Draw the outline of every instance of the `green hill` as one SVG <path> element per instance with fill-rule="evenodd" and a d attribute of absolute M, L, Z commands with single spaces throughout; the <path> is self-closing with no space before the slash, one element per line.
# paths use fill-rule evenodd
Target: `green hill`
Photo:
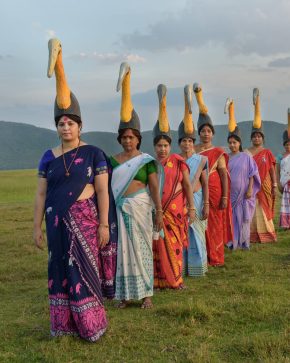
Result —
<path fill-rule="evenodd" d="M 0 121 L 0 170 L 11 169 L 23 169 L 36 168 L 39 160 L 44 151 L 58 144 L 58 139 L 55 131 L 34 126 L 28 124 Z M 104 150 L 109 155 L 120 151 L 120 147 L 116 139 L 116 134 L 108 132 L 89 132 L 82 135 L 82 139 L 89 143 L 97 146 Z M 280 123 L 271 121 L 265 121 L 263 123 L 266 136 L 266 147 L 270 148 L 275 155 L 282 151 L 282 134 L 286 126 Z M 226 146 L 227 130 L 227 125 L 216 125 L 216 134 L 214 140 L 214 145 Z M 243 137 L 245 147 L 249 146 L 250 142 L 251 120 L 238 123 Z M 143 132 L 142 151 L 153 154 L 151 130 Z M 173 152 L 178 152 L 177 141 L 177 132 L 173 130 Z"/>

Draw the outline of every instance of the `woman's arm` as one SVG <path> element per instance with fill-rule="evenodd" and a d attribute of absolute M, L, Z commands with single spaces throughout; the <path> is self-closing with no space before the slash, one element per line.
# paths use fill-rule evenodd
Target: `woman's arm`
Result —
<path fill-rule="evenodd" d="M 99 217 L 98 240 L 99 238 L 100 248 L 104 247 L 109 241 L 109 226 L 108 222 L 109 206 L 108 182 L 108 173 L 104 173 L 95 176 L 94 181 L 94 186 L 97 197 Z"/>
<path fill-rule="evenodd" d="M 278 188 L 281 194 L 283 193 L 283 188 L 280 182 L 280 165 L 278 162 L 276 165 L 276 170 L 277 180 Z"/>
<path fill-rule="evenodd" d="M 269 171 L 272 185 L 272 194 L 274 197 L 276 193 L 277 183 L 277 179 L 275 170 L 275 166 L 273 165 L 272 165 Z"/>
<path fill-rule="evenodd" d="M 206 170 L 203 170 L 200 177 L 200 181 L 202 186 L 203 200 L 203 212 L 202 210 L 203 218 L 204 220 L 208 218 L 209 210 L 209 196 L 208 183 L 208 179 Z"/>
<path fill-rule="evenodd" d="M 228 178 L 227 169 L 225 168 L 218 168 L 217 170 L 220 177 L 222 190 L 222 194 L 220 204 L 220 208 L 223 209 L 227 208 L 228 202 Z"/>
<path fill-rule="evenodd" d="M 154 203 L 156 212 L 155 219 L 155 230 L 159 232 L 163 227 L 163 212 L 162 207 L 159 190 L 158 179 L 157 175 L 156 173 L 152 173 L 148 175 L 148 183 L 151 196 L 152 199 Z"/>
<path fill-rule="evenodd" d="M 193 199 L 193 192 L 191 184 L 188 170 L 187 169 L 182 171 L 183 175 L 182 186 L 187 200 L 189 215 L 189 220 L 190 224 L 194 221 L 195 217 L 195 209 Z"/>
<path fill-rule="evenodd" d="M 254 178 L 252 175 L 249 179 L 249 183 L 246 194 L 246 199 L 250 199 L 252 195 L 253 189 Z"/>
<path fill-rule="evenodd" d="M 43 237 L 43 233 L 41 228 L 44 215 L 45 202 L 47 189 L 47 182 L 46 178 L 43 178 L 39 177 L 38 182 L 37 190 L 35 199 L 34 208 L 34 220 L 33 237 L 36 247 L 40 249 L 43 249 L 42 243 L 44 239 Z"/>

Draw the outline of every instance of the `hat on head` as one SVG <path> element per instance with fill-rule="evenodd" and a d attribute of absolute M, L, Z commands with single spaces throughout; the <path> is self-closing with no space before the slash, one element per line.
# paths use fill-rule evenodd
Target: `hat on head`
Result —
<path fill-rule="evenodd" d="M 167 89 L 165 85 L 161 84 L 159 84 L 157 88 L 157 92 L 159 101 L 159 112 L 158 119 L 153 129 L 153 139 L 154 139 L 159 136 L 166 136 L 170 138 L 171 140 L 171 135 L 169 123 L 167 114 L 166 105 L 166 99 Z"/>
<path fill-rule="evenodd" d="M 185 107 L 183 120 L 181 122 L 178 129 L 178 139 L 179 141 L 184 138 L 190 138 L 194 140 L 195 140 L 195 132 L 193 120 L 192 115 L 192 102 L 193 90 L 191 86 L 187 84 L 184 88 L 184 101 Z"/>
<path fill-rule="evenodd" d="M 241 140 L 241 133 L 238 126 L 237 125 L 234 112 L 234 103 L 233 99 L 227 98 L 224 111 L 225 115 L 227 113 L 229 114 L 228 127 L 228 132 L 229 130 L 228 137 L 229 137 L 234 135 L 239 137 Z"/>
<path fill-rule="evenodd" d="M 199 133 L 203 126 L 208 125 L 212 127 L 214 130 L 214 127 L 211 119 L 209 115 L 208 114 L 208 110 L 205 104 L 203 99 L 203 95 L 201 86 L 197 83 L 193 83 L 193 88 L 196 98 L 199 108 L 199 115 L 197 125 L 198 131 Z"/>
<path fill-rule="evenodd" d="M 259 133 L 264 137 L 263 125 L 262 123 L 260 107 L 260 93 L 258 88 L 254 88 L 253 90 L 253 94 L 254 114 L 254 118 L 251 133 L 251 137 L 252 137 L 254 133 Z"/>
<path fill-rule="evenodd" d="M 287 144 L 286 143 L 290 141 L 290 108 L 288 108 L 288 125 L 287 129 L 283 132 L 283 145 Z"/>

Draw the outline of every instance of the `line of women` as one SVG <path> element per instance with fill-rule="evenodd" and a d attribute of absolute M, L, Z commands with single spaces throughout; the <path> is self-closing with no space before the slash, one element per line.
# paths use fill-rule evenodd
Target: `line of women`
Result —
<path fill-rule="evenodd" d="M 224 265 L 224 244 L 232 248 L 249 248 L 250 234 L 250 223 L 254 213 L 256 196 L 260 187 L 260 179 L 256 162 L 248 154 L 241 152 L 241 140 L 237 126 L 231 128 L 228 139 L 231 152 L 229 156 L 224 149 L 211 145 L 215 130 L 203 100 L 201 87 L 197 85 L 184 87 L 184 115 L 178 129 L 178 142 L 181 154 L 171 154 L 172 138 L 166 108 L 166 86 L 158 85 L 159 110 L 158 119 L 153 130 L 154 157 L 140 151 L 142 139 L 139 117 L 133 107 L 130 92 L 131 69 L 127 63 L 121 63 L 117 89 L 122 91 L 120 118 L 117 139 L 122 148 L 121 152 L 108 158 L 103 151 L 82 141 L 80 135 L 83 122 L 78 101 L 66 82 L 62 61 L 62 50 L 60 42 L 53 38 L 49 43 L 49 58 L 48 77 L 55 71 L 57 92 L 54 111 L 55 123 L 61 144 L 45 152 L 39 164 L 39 180 L 35 203 L 34 238 L 37 247 L 43 248 L 42 221 L 45 215 L 48 246 L 48 281 L 51 335 L 56 336 L 68 334 L 77 335 L 91 342 L 98 340 L 108 328 L 103 298 L 119 300 L 117 308 L 126 308 L 131 300 L 139 300 L 142 309 L 152 308 L 153 289 L 184 289 L 183 276 L 203 276 L 207 271 L 208 265 L 219 266 Z M 192 101 L 194 92 L 199 107 L 198 132 L 201 143 L 195 146 L 196 135 L 192 118 Z M 230 121 L 233 117 L 233 102 L 229 105 Z M 251 135 L 263 134 L 260 129 L 256 130 Z M 286 185 L 285 192 L 285 201 L 290 190 Z M 284 163 L 281 162 L 281 175 L 284 175 Z M 258 199 L 263 209 L 263 196 L 259 199 Z M 289 139 L 285 145 L 289 148 Z"/>

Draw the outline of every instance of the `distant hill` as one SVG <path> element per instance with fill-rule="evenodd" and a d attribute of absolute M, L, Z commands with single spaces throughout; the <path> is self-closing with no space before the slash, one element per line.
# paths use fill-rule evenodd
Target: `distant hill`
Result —
<path fill-rule="evenodd" d="M 58 139 L 55 131 L 27 124 L 10 122 L 0 121 L 0 170 L 15 169 L 21 169 L 36 168 L 39 160 L 44 151 L 58 144 Z M 109 132 L 90 132 L 82 134 L 82 139 L 86 142 L 97 146 L 104 150 L 109 156 L 120 151 L 120 147 L 116 139 L 117 135 Z M 263 121 L 266 138 L 266 147 L 270 148 L 275 155 L 282 151 L 282 134 L 287 126 L 280 123 L 271 121 Z M 215 125 L 216 133 L 214 139 L 214 144 L 218 146 L 226 146 L 228 133 L 227 129 L 227 125 Z M 244 147 L 250 146 L 250 134 L 252 122 L 250 121 L 239 122 L 239 126 L 242 134 Z M 152 135 L 152 131 L 146 131 L 142 133 L 142 151 L 153 154 Z M 172 152 L 178 152 L 177 139 L 177 132 L 172 130 L 173 139 Z"/>

